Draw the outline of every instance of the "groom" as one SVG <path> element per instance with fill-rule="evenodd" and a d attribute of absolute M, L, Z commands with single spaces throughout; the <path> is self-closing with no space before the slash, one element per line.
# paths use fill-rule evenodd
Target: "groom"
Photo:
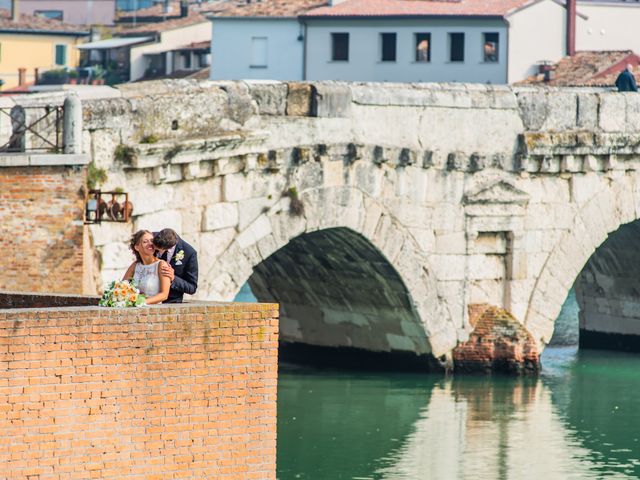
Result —
<path fill-rule="evenodd" d="M 193 247 L 179 237 L 175 231 L 168 228 L 166 228 L 154 234 L 153 243 L 157 251 L 157 256 L 161 259 L 166 261 L 168 265 L 161 266 L 161 275 L 169 278 L 171 282 L 169 297 L 164 303 L 182 303 L 184 293 L 192 295 L 197 291 L 198 271 L 197 253 Z"/>

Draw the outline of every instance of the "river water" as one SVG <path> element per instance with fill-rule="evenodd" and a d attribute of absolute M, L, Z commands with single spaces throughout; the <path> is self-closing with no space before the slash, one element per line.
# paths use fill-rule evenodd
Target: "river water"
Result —
<path fill-rule="evenodd" d="M 439 374 L 372 373 L 323 370 L 282 364 L 279 373 L 277 471 L 279 480 L 300 479 L 395 479 L 551 480 L 560 479 L 638 479 L 640 473 L 640 355 L 602 351 L 577 350 L 577 305 L 571 292 L 557 322 L 553 344 L 545 349 L 542 359 L 542 374 L 534 379 L 503 376 L 446 376 Z"/>
<path fill-rule="evenodd" d="M 548 347 L 543 356 L 543 370 L 540 378 L 518 378 L 502 376 L 454 376 L 382 373 L 378 374 L 313 370 L 283 365 L 280 372 L 278 398 L 278 476 L 279 480 L 296 479 L 565 479 L 640 478 L 640 356 L 607 352 L 579 351 L 574 347 Z"/>

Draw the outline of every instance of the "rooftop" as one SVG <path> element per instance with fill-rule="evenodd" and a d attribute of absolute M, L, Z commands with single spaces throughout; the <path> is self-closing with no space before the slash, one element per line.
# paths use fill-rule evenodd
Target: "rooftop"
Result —
<path fill-rule="evenodd" d="M 587 86 L 598 87 L 613 86 L 617 77 L 625 68 L 627 64 L 637 67 L 640 63 L 640 57 L 630 50 L 622 51 L 578 51 L 574 56 L 566 57 L 550 67 L 551 73 L 550 79 L 545 82 L 545 77 L 542 73 L 529 77 L 518 84 L 527 84 L 555 86 Z M 640 84 L 640 72 L 634 71 L 636 79 Z"/>
<path fill-rule="evenodd" d="M 42 33 L 48 33 L 66 35 L 88 35 L 90 31 L 88 27 L 65 23 L 59 21 L 26 14 L 20 14 L 17 22 L 12 20 L 10 11 L 6 9 L 0 9 L 0 31 L 8 32 L 6 31 L 29 33 L 33 32 Z"/>
<path fill-rule="evenodd" d="M 353 17 L 416 16 L 470 16 L 503 17 L 518 9 L 536 1 L 537 0 L 347 0 L 334 6 L 326 6 L 309 11 L 302 16 L 309 17 Z"/>
<path fill-rule="evenodd" d="M 133 11 L 122 11 L 118 13 L 118 21 L 132 21 L 133 18 L 140 19 L 155 19 L 155 21 L 160 21 L 179 17 L 180 13 L 180 0 L 170 0 L 168 4 L 168 8 L 165 12 L 165 7 L 163 3 L 157 3 L 150 7 Z M 197 0 L 190 0 L 189 5 L 189 11 L 192 12 L 206 13 L 213 12 L 220 10 L 222 5 L 228 3 L 224 0 L 216 0 L 200 2 Z"/>
<path fill-rule="evenodd" d="M 218 4 L 218 10 L 212 13 L 217 17 L 295 17 L 318 7 L 327 6 L 329 0 L 264 0 L 256 1 L 254 0 L 249 3 L 245 0 L 228 0 Z"/>
<path fill-rule="evenodd" d="M 156 34 L 175 29 L 182 28 L 201 23 L 208 22 L 207 18 L 202 14 L 198 12 L 192 12 L 190 11 L 188 16 L 182 17 L 176 17 L 162 21 L 158 21 L 147 23 L 143 23 L 135 25 L 127 24 L 119 24 L 116 28 L 114 32 L 121 36 L 130 35 L 138 35 L 142 34 L 149 35 Z"/>

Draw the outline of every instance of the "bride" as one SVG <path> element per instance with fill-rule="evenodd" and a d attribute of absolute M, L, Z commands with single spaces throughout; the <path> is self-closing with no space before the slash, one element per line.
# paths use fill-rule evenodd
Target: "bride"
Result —
<path fill-rule="evenodd" d="M 130 248 L 136 257 L 137 261 L 132 264 L 127 270 L 122 280 L 134 280 L 138 289 L 146 296 L 146 304 L 157 304 L 163 302 L 168 298 L 170 287 L 170 278 L 160 275 L 160 264 L 167 263 L 155 257 L 155 248 L 153 244 L 153 234 L 146 230 L 140 230 L 132 235 L 130 244 Z"/>

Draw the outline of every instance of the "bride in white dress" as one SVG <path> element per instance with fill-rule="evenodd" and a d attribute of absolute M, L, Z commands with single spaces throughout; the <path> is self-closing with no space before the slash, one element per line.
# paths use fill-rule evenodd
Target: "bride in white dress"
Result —
<path fill-rule="evenodd" d="M 137 261 L 130 266 L 124 275 L 123 280 L 134 280 L 138 289 L 146 296 L 146 304 L 155 304 L 163 302 L 168 298 L 170 287 L 170 281 L 168 277 L 160 275 L 160 265 L 165 262 L 155 257 L 155 248 L 153 244 L 153 234 L 146 230 L 140 230 L 131 237 L 130 248 L 136 257 Z"/>

